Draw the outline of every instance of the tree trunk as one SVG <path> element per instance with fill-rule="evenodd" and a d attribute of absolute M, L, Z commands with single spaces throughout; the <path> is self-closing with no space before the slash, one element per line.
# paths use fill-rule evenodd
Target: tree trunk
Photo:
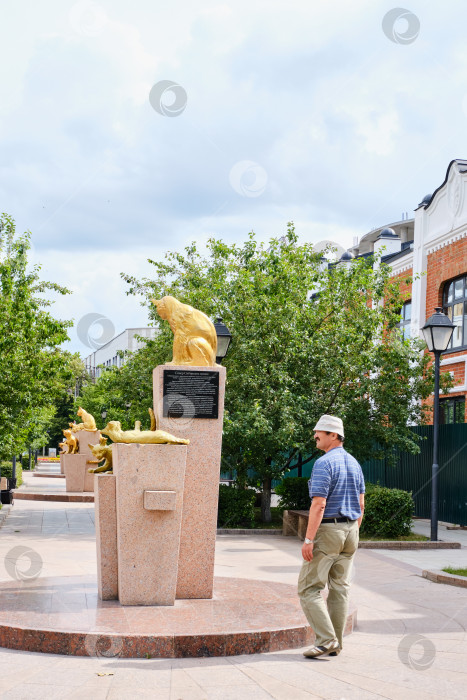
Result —
<path fill-rule="evenodd" d="M 261 518 L 263 523 L 270 523 L 272 519 L 271 512 L 271 492 L 272 482 L 271 478 L 268 477 L 263 479 L 262 485 L 261 504 Z"/>

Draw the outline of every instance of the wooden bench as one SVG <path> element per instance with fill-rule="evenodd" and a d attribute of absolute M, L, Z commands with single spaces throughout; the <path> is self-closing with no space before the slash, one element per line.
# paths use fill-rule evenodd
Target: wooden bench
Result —
<path fill-rule="evenodd" d="M 298 536 L 301 540 L 305 539 L 308 524 L 309 512 L 308 510 L 285 510 L 283 514 L 283 528 L 282 532 L 283 536 Z"/>

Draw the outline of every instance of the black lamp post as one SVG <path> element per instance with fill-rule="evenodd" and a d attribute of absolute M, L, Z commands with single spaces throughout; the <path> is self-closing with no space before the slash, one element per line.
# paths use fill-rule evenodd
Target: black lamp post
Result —
<path fill-rule="evenodd" d="M 101 413 L 101 416 L 104 421 L 105 421 L 105 420 L 107 416 L 107 410 L 104 408 Z"/>
<path fill-rule="evenodd" d="M 433 422 L 433 454 L 432 477 L 431 516 L 431 541 L 437 541 L 438 537 L 438 474 L 439 470 L 438 461 L 439 410 L 440 355 L 449 345 L 455 325 L 442 311 L 442 307 L 435 307 L 435 313 L 427 321 L 422 329 L 423 334 L 429 351 L 434 353 L 435 359 L 435 380 L 434 399 Z"/>
<path fill-rule="evenodd" d="M 217 350 L 216 363 L 221 364 L 223 359 L 226 355 L 228 351 L 232 336 L 228 328 L 223 322 L 222 317 L 217 317 L 214 326 L 216 331 L 217 339 Z"/>

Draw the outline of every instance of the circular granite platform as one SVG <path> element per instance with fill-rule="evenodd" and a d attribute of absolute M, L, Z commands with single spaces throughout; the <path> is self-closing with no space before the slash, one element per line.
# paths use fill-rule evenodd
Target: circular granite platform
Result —
<path fill-rule="evenodd" d="M 37 578 L 32 580 L 0 582 L 0 646 L 21 650 L 82 656 L 127 657 L 186 657 L 219 656 L 268 652 L 305 646 L 312 641 L 313 635 L 301 610 L 295 586 L 286 584 L 244 579 L 215 578 L 213 600 L 179 600 L 171 607 L 123 606 L 117 601 L 98 600 L 95 577 L 72 576 L 60 578 Z M 356 610 L 350 610 L 345 633 L 350 633 L 356 622 Z"/>

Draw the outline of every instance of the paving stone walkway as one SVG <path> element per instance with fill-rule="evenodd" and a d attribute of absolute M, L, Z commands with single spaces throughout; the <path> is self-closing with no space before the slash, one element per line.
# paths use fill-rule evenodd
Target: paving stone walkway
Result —
<path fill-rule="evenodd" d="M 67 657 L 0 649 L 0 698 L 11 700 L 70 698 L 90 700 L 148 698 L 170 700 L 303 700 L 308 697 L 341 700 L 376 698 L 413 699 L 448 698 L 465 698 L 467 683 L 467 591 L 426 581 L 420 574 L 427 563 L 449 563 L 455 554 L 457 564 L 467 564 L 467 532 L 453 532 L 455 539 L 462 542 L 464 549 L 424 552 L 361 550 L 357 553 L 352 598 L 358 609 L 358 629 L 346 639 L 344 650 L 339 657 L 308 660 L 297 650 L 269 654 L 197 659 L 127 659 L 96 657 Z M 0 580 L 9 580 L 4 559 L 13 546 L 28 546 L 39 553 L 43 561 L 41 576 L 95 575 L 94 508 L 91 504 L 17 501 L 0 530 Z M 300 543 L 296 538 L 219 536 L 216 550 L 216 575 L 291 583 L 296 582 L 300 566 Z M 426 523 L 417 522 L 416 529 L 426 528 Z"/>

